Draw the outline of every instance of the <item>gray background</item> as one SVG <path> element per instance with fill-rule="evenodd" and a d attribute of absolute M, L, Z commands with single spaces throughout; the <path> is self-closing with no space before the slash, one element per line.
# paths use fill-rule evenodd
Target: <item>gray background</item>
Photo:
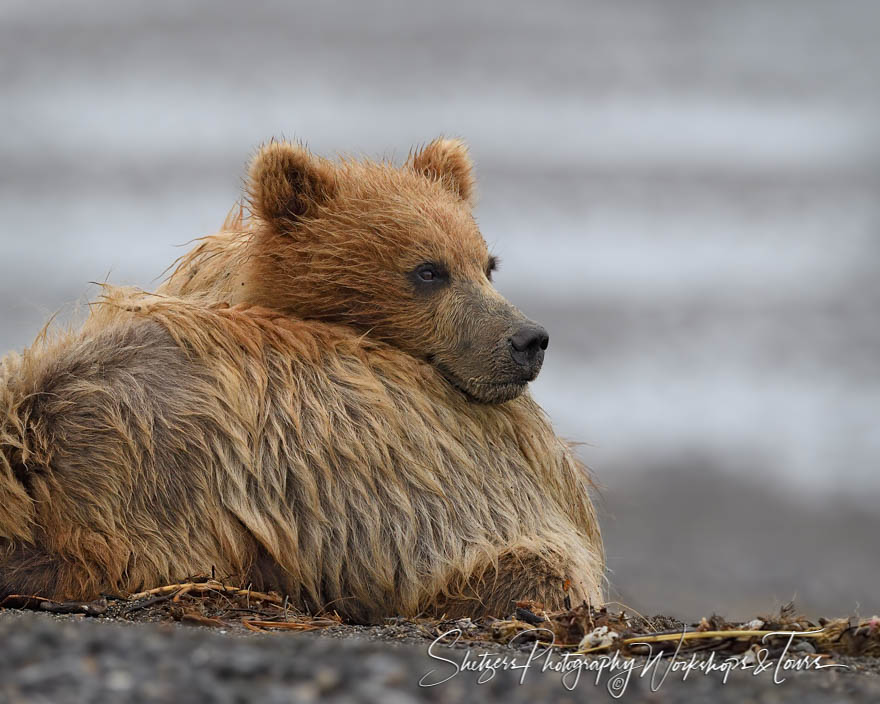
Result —
<path fill-rule="evenodd" d="M 880 432 L 880 190 L 880 4 L 805 0 L 726 2 L 684 1 L 363 3 L 202 2 L 80 3 L 4 0 L 0 8 L 0 350 L 27 346 L 51 314 L 63 307 L 62 319 L 96 292 L 87 282 L 103 280 L 152 288 L 188 240 L 215 230 L 239 193 L 244 166 L 257 144 L 273 135 L 304 138 L 315 151 L 405 157 L 410 147 L 443 133 L 467 138 L 477 163 L 482 196 L 477 215 L 487 240 L 503 262 L 497 285 L 509 298 L 551 330 L 551 348 L 534 392 L 564 436 L 584 443 L 580 451 L 604 488 L 601 503 L 612 584 L 619 598 L 637 609 L 694 618 L 713 610 L 744 617 L 795 597 L 809 614 L 880 610 L 878 539 Z"/>

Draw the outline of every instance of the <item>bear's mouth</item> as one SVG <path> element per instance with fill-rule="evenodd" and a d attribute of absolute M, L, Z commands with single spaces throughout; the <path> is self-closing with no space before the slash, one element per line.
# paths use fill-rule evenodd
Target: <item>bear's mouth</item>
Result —
<path fill-rule="evenodd" d="M 470 403 L 498 404 L 513 400 L 525 391 L 528 381 L 521 381 L 495 382 L 472 379 L 464 381 L 444 365 L 429 357 L 429 361 L 453 387 L 464 395 Z"/>

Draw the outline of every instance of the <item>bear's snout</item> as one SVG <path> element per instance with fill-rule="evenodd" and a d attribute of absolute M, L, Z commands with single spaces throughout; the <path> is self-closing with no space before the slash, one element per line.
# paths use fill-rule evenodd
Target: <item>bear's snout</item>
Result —
<path fill-rule="evenodd" d="M 535 378 L 540 369 L 543 362 L 544 352 L 547 348 L 549 343 L 549 335 L 544 327 L 534 322 L 528 322 L 520 327 L 508 340 L 511 357 L 523 370 L 530 380 Z"/>

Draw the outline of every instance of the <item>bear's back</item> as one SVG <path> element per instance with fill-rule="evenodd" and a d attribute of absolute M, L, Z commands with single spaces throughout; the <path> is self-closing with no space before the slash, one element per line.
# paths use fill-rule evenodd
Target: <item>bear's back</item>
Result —
<path fill-rule="evenodd" d="M 341 599 L 351 602 L 338 608 L 358 620 L 376 617 L 379 605 L 413 615 L 423 608 L 426 593 L 440 592 L 450 580 L 450 570 L 465 573 L 503 545 L 516 545 L 538 534 L 595 563 L 589 547 L 597 538 L 583 474 L 527 395 L 496 407 L 469 403 L 427 364 L 341 327 L 292 319 L 269 310 L 243 306 L 213 306 L 111 290 L 83 334 L 34 352 L 19 381 L 29 398 L 29 482 L 38 523 L 68 540 L 53 549 L 86 557 L 103 569 L 94 580 L 131 590 L 160 579 L 217 569 L 296 596 L 301 606 L 317 609 Z"/>

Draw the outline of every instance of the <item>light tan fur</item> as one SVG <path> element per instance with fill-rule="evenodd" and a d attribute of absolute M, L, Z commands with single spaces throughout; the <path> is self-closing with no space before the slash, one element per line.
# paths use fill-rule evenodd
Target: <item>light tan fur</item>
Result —
<path fill-rule="evenodd" d="M 373 621 L 387 615 L 509 613 L 512 599 L 535 598 L 554 608 L 562 605 L 568 578 L 572 600 L 601 598 L 601 546 L 586 474 L 527 393 L 502 405 L 467 402 L 430 364 L 341 326 L 295 320 L 262 308 L 205 304 L 111 288 L 83 331 L 5 358 L 0 385 L 3 416 L 0 426 L 0 593 L 39 593 L 50 597 L 86 599 L 103 592 L 126 592 L 213 570 L 289 594 L 293 604 L 312 610 L 333 609 L 351 620 Z"/>
<path fill-rule="evenodd" d="M 540 368 L 540 363 L 526 375 L 511 360 L 506 343 L 515 330 L 529 321 L 497 292 L 490 282 L 493 259 L 472 215 L 474 179 L 468 150 L 460 140 L 438 139 L 412 154 L 401 169 L 387 162 L 345 159 L 335 164 L 308 152 L 302 145 L 271 141 L 260 150 L 251 165 L 247 189 L 250 217 L 232 213 L 223 231 L 205 239 L 181 259 L 159 293 L 209 301 L 244 302 L 273 308 L 297 317 L 346 324 L 437 366 L 455 386 L 481 402 L 501 402 L 521 393 Z M 425 261 L 443 265 L 450 284 L 434 296 L 413 290 L 411 273 Z"/>
<path fill-rule="evenodd" d="M 275 141 L 261 149 L 250 168 L 247 217 L 242 207 L 230 214 L 222 232 L 200 242 L 181 262 L 157 295 L 111 288 L 81 331 L 39 341 L 22 356 L 8 355 L 0 371 L 0 593 L 37 593 L 58 598 L 90 598 L 101 592 L 124 592 L 208 571 L 290 595 L 293 604 L 312 610 L 333 609 L 353 620 L 374 621 L 385 616 L 509 614 L 513 599 L 532 598 L 556 609 L 566 600 L 601 600 L 604 564 L 588 475 L 525 390 L 543 361 L 543 346 L 524 361 L 510 347 L 517 331 L 535 327 L 490 284 L 492 260 L 473 218 L 474 178 L 466 147 L 458 140 L 437 140 L 411 155 L 404 167 L 353 159 L 334 163 L 314 156 L 301 146 Z M 439 277 L 418 278 L 427 263 Z"/>

